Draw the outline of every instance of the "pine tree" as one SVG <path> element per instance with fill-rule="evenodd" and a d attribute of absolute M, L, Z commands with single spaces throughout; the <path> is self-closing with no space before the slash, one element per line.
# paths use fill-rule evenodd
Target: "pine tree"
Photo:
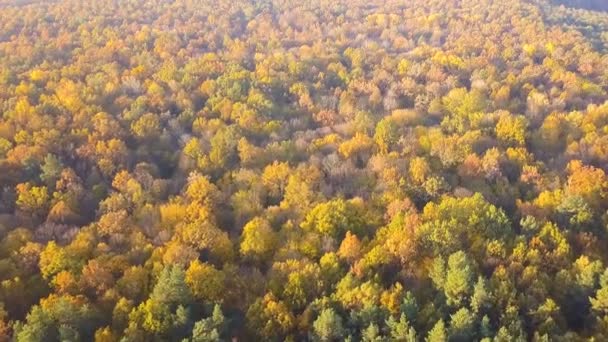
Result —
<path fill-rule="evenodd" d="M 220 307 L 217 303 L 214 307 L 211 317 L 196 322 L 192 331 L 192 342 L 217 342 L 221 340 L 220 337 L 224 329 L 225 319 Z"/>
<path fill-rule="evenodd" d="M 382 342 L 383 340 L 382 336 L 380 335 L 380 331 L 379 327 L 375 324 L 374 323 L 370 323 L 370 325 L 363 331 L 362 336 L 362 341 L 365 342 Z"/>
<path fill-rule="evenodd" d="M 411 291 L 407 291 L 403 299 L 403 301 L 399 309 L 405 314 L 407 319 L 412 322 L 415 322 L 419 309 L 417 300 L 416 299 Z"/>
<path fill-rule="evenodd" d="M 462 251 L 458 251 L 449 256 L 448 263 L 448 269 L 446 275 L 444 290 L 447 299 L 447 303 L 452 306 L 460 306 L 471 292 L 472 288 L 473 272 L 468 256 Z"/>
<path fill-rule="evenodd" d="M 428 342 L 447 342 L 447 332 L 446 330 L 444 320 L 440 319 L 429 332 L 425 341 Z"/>
<path fill-rule="evenodd" d="M 405 313 L 402 312 L 399 321 L 395 320 L 395 318 L 391 316 L 386 322 L 386 324 L 389 329 L 389 335 L 391 341 L 407 342 L 416 342 L 417 338 L 415 328 L 411 327 L 409 323 Z"/>
<path fill-rule="evenodd" d="M 600 277 L 600 289 L 596 293 L 595 297 L 589 298 L 591 303 L 592 309 L 604 315 L 608 314 L 608 267 Z"/>
<path fill-rule="evenodd" d="M 480 330 L 480 336 L 483 338 L 490 338 L 492 335 L 492 328 L 491 326 L 489 317 L 485 314 L 481 320 L 479 332 Z"/>
<path fill-rule="evenodd" d="M 343 336 L 344 330 L 342 323 L 342 319 L 333 309 L 329 308 L 321 311 L 318 317 L 313 324 L 314 331 L 317 338 L 321 341 L 330 341 L 341 338 Z"/>
<path fill-rule="evenodd" d="M 469 341 L 473 339 L 473 330 L 475 322 L 475 318 L 468 309 L 462 307 L 461 309 L 452 315 L 451 314 L 450 329 L 450 341 Z"/>
<path fill-rule="evenodd" d="M 473 292 L 471 299 L 471 307 L 474 313 L 478 313 L 483 311 L 483 309 L 487 307 L 490 299 L 485 278 L 479 275 L 477 282 L 474 287 Z"/>
<path fill-rule="evenodd" d="M 171 306 L 176 306 L 180 304 L 186 305 L 191 303 L 192 295 L 185 281 L 185 272 L 179 265 L 171 265 L 165 267 L 161 273 L 158 281 L 154 288 L 150 297 L 151 300 L 158 304 L 165 304 Z"/>

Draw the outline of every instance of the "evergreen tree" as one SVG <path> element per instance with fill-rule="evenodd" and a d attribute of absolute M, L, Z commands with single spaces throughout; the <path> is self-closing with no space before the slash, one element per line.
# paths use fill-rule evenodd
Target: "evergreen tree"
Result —
<path fill-rule="evenodd" d="M 474 331 L 475 317 L 469 310 L 465 308 L 461 308 L 461 309 L 452 315 L 451 314 L 450 329 L 450 341 L 469 341 L 473 339 L 474 335 Z"/>
<path fill-rule="evenodd" d="M 479 275 L 478 280 L 473 289 L 473 294 L 471 297 L 471 307 L 474 313 L 478 314 L 488 307 L 490 303 L 490 296 L 485 278 Z"/>
<path fill-rule="evenodd" d="M 405 313 L 402 312 L 398 321 L 392 316 L 385 322 L 389 330 L 389 337 L 391 341 L 408 342 L 417 342 L 417 337 L 415 329 L 411 327 L 409 323 Z"/>
<path fill-rule="evenodd" d="M 425 341 L 428 342 L 446 342 L 448 341 L 448 337 L 444 321 L 443 320 L 439 320 L 429 332 Z"/>
<path fill-rule="evenodd" d="M 370 324 L 362 333 L 362 341 L 365 342 L 381 342 L 384 340 L 381 335 L 379 327 L 375 324 L 374 323 L 370 323 Z"/>
<path fill-rule="evenodd" d="M 344 330 L 342 322 L 342 319 L 332 308 L 322 309 L 317 319 L 314 321 L 313 325 L 315 336 L 321 341 L 333 341 L 342 338 L 344 333 Z"/>
<path fill-rule="evenodd" d="M 460 306 L 466 299 L 469 294 L 471 294 L 473 277 L 473 270 L 468 256 L 463 251 L 458 251 L 449 256 L 444 291 L 445 295 L 447 299 L 447 303 L 452 306 Z"/>
<path fill-rule="evenodd" d="M 603 315 L 608 315 L 608 267 L 600 277 L 600 289 L 596 292 L 595 297 L 589 298 L 593 310 Z"/>

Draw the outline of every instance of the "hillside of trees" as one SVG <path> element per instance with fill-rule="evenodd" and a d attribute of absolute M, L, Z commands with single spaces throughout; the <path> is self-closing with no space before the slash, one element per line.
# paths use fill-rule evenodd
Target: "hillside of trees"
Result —
<path fill-rule="evenodd" d="M 471 341 L 607 341 L 608 331 L 608 13 L 579 8 L 601 9 L 605 1 L 569 1 L 566 7 L 549 0 L 255 0 L 60 0 L 56 1 L 0 1 L 0 342 L 73 341 L 119 342 L 176 341 L 407 341 L 448 342 Z"/>
<path fill-rule="evenodd" d="M 580 8 L 589 10 L 604 11 L 608 11 L 608 3 L 604 0 L 552 0 L 554 4 L 559 5 L 570 7 Z"/>

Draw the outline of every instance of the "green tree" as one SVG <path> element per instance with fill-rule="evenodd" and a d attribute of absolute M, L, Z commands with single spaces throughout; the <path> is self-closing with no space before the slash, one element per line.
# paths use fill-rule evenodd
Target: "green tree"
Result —
<path fill-rule="evenodd" d="M 390 340 L 394 341 L 403 342 L 417 342 L 417 337 L 416 330 L 412 327 L 410 325 L 407 318 L 405 313 L 401 313 L 399 320 L 397 320 L 392 316 L 385 322 L 389 330 L 389 336 Z"/>
<path fill-rule="evenodd" d="M 362 332 L 362 341 L 365 342 L 381 342 L 384 340 L 380 334 L 380 330 L 378 326 L 374 323 L 370 323 L 368 327 Z"/>
<path fill-rule="evenodd" d="M 471 263 L 467 255 L 463 251 L 458 251 L 449 256 L 448 262 L 448 266 L 444 288 L 444 292 L 447 299 L 447 304 L 458 307 L 463 304 L 472 291 L 473 280 L 474 275 Z"/>
<path fill-rule="evenodd" d="M 33 307 L 31 311 L 26 318 L 25 324 L 16 329 L 15 334 L 16 340 L 20 342 L 58 340 L 64 341 L 83 340 L 91 340 L 99 323 L 99 313 L 87 302 L 81 298 L 70 296 L 62 296 L 52 295 L 41 300 L 39 305 Z"/>
<path fill-rule="evenodd" d="M 424 340 L 427 342 L 447 342 L 448 340 L 447 336 L 448 337 L 444 322 L 443 320 L 439 320 L 429 332 L 426 339 Z"/>
<path fill-rule="evenodd" d="M 331 308 L 327 308 L 322 310 L 317 318 L 313 323 L 313 327 L 315 335 L 320 341 L 333 341 L 338 340 L 344 337 L 344 330 L 342 322 L 342 318 Z"/>
<path fill-rule="evenodd" d="M 161 337 L 175 336 L 186 337 L 189 331 L 185 328 L 191 324 L 191 313 L 190 306 L 192 303 L 192 295 L 185 281 L 185 271 L 178 265 L 167 265 L 160 273 L 159 278 L 150 295 L 150 298 L 140 305 L 129 314 L 129 326 L 124 333 L 131 338 L 138 337 L 148 339 L 154 336 Z"/>
<path fill-rule="evenodd" d="M 474 315 L 466 308 L 462 308 L 452 315 L 451 314 L 450 327 L 450 341 L 469 341 L 474 339 L 474 326 L 476 322 Z"/>
<path fill-rule="evenodd" d="M 491 300 L 490 295 L 485 278 L 483 276 L 479 276 L 477 281 L 473 289 L 473 293 L 471 297 L 471 307 L 474 313 L 478 314 L 486 309 L 488 309 L 491 304 Z"/>
<path fill-rule="evenodd" d="M 222 168 L 232 166 L 237 160 L 237 147 L 240 136 L 238 129 L 234 126 L 229 126 L 219 130 L 213 137 L 211 140 L 211 150 L 209 153 L 209 159 L 213 167 Z"/>
<path fill-rule="evenodd" d="M 431 248 L 435 253 L 445 255 L 466 248 L 467 252 L 476 253 L 485 252 L 486 242 L 497 239 L 501 240 L 510 239 L 512 232 L 508 218 L 503 210 L 487 202 L 481 194 L 477 193 L 473 196 L 464 198 L 444 197 L 438 204 L 430 203 L 425 206 L 422 217 L 424 222 L 417 232 L 419 236 L 427 246 Z"/>
<path fill-rule="evenodd" d="M 399 138 L 399 133 L 398 126 L 389 118 L 384 118 L 377 124 L 375 130 L 374 139 L 381 153 L 388 153 L 391 149 L 397 142 Z"/>
<path fill-rule="evenodd" d="M 150 298 L 153 301 L 160 304 L 164 304 L 172 306 L 179 305 L 186 305 L 190 303 L 192 299 L 192 295 L 185 281 L 185 272 L 180 266 L 176 265 L 165 267 L 160 274 L 159 279 L 152 291 Z"/>
<path fill-rule="evenodd" d="M 195 323 L 192 331 L 192 335 L 191 342 L 217 342 L 221 341 L 220 337 L 224 329 L 225 322 L 225 318 L 221 310 L 220 306 L 216 304 L 213 310 L 212 316 L 199 321 Z"/>
<path fill-rule="evenodd" d="M 45 157 L 44 162 L 41 166 L 41 173 L 40 177 L 42 181 L 50 187 L 54 186 L 56 181 L 60 178 L 61 173 L 64 167 L 60 160 L 53 154 L 49 154 Z"/>
<path fill-rule="evenodd" d="M 600 287 L 597 291 L 594 297 L 590 297 L 589 299 L 593 310 L 603 315 L 608 315 L 608 267 L 600 277 Z"/>

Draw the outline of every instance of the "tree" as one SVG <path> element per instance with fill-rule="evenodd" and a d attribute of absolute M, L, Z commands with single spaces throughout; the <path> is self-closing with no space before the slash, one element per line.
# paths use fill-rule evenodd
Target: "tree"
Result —
<path fill-rule="evenodd" d="M 159 120 L 157 116 L 151 113 L 146 113 L 138 119 L 131 124 L 131 130 L 136 137 L 143 139 L 150 139 L 157 138 L 160 134 L 161 129 Z"/>
<path fill-rule="evenodd" d="M 151 336 L 176 336 L 185 337 L 188 332 L 185 328 L 191 324 L 191 313 L 192 295 L 185 281 L 185 273 L 180 265 L 169 265 L 164 267 L 159 276 L 158 281 L 154 287 L 148 299 L 142 303 L 129 314 L 129 326 L 125 331 L 125 335 L 130 336 L 143 336 L 140 338 L 145 338 Z"/>
<path fill-rule="evenodd" d="M 95 333 L 94 340 L 96 342 L 113 342 L 117 340 L 117 336 L 112 331 L 109 327 L 99 328 Z"/>
<path fill-rule="evenodd" d="M 473 293 L 471 297 L 471 307 L 474 313 L 478 314 L 486 309 L 488 309 L 491 304 L 491 299 L 489 291 L 487 287 L 487 282 L 483 276 L 479 276 L 477 281 L 473 289 Z"/>
<path fill-rule="evenodd" d="M 410 177 L 418 184 L 423 184 L 429 176 L 431 171 L 430 167 L 425 159 L 421 157 L 415 157 L 410 161 L 409 170 Z"/>
<path fill-rule="evenodd" d="M 521 146 L 525 144 L 526 133 L 527 123 L 525 118 L 521 116 L 514 116 L 507 114 L 501 116 L 496 126 L 496 135 L 499 140 L 506 144 L 512 144 Z"/>
<path fill-rule="evenodd" d="M 344 337 L 344 329 L 342 323 L 342 318 L 331 308 L 327 308 L 322 310 L 317 318 L 314 322 L 313 325 L 315 336 L 321 341 L 333 341 L 338 340 Z"/>
<path fill-rule="evenodd" d="M 188 185 L 185 194 L 190 200 L 195 201 L 206 207 L 210 209 L 214 208 L 218 201 L 220 196 L 219 190 L 217 188 L 208 178 L 197 173 L 191 173 L 188 180 Z"/>
<path fill-rule="evenodd" d="M 607 268 L 600 277 L 600 287 L 597 291 L 594 297 L 589 298 L 591 305 L 592 309 L 604 315 L 608 315 L 608 270 Z"/>
<path fill-rule="evenodd" d="M 343 158 L 348 159 L 354 156 L 358 157 L 362 160 L 367 160 L 372 151 L 373 147 L 374 141 L 365 134 L 357 132 L 354 137 L 340 144 L 338 150 L 340 154 Z"/>
<path fill-rule="evenodd" d="M 225 284 L 226 281 L 224 273 L 211 265 L 195 260 L 190 265 L 186 271 L 185 280 L 194 297 L 199 300 L 213 302 L 220 302 L 224 296 Z"/>
<path fill-rule="evenodd" d="M 375 130 L 374 139 L 381 153 L 385 154 L 389 152 L 393 146 L 397 141 L 399 137 L 399 133 L 397 125 L 389 118 L 383 118 L 377 125 Z"/>
<path fill-rule="evenodd" d="M 16 203 L 18 207 L 26 213 L 36 216 L 44 215 L 49 205 L 49 198 L 48 191 L 46 186 L 37 187 L 27 183 L 21 183 L 16 186 L 16 190 L 18 195 Z"/>
<path fill-rule="evenodd" d="M 447 342 L 448 340 L 447 336 L 448 337 L 446 329 L 443 320 L 439 320 L 429 332 L 426 339 L 424 340 L 427 342 Z"/>
<path fill-rule="evenodd" d="M 410 324 L 405 314 L 406 313 L 401 313 L 399 320 L 397 320 L 392 316 L 387 320 L 386 324 L 389 329 L 389 338 L 394 341 L 403 342 L 414 342 L 418 341 L 416 331 Z"/>
<path fill-rule="evenodd" d="M 59 178 L 64 167 L 60 160 L 56 156 L 52 154 L 48 154 L 44 159 L 44 163 L 41 167 L 41 174 L 40 179 L 44 182 L 50 187 L 55 185 L 55 183 Z"/>
<path fill-rule="evenodd" d="M 242 239 L 240 247 L 241 254 L 248 258 L 259 261 L 268 260 L 274 251 L 278 242 L 278 239 L 269 222 L 265 219 L 260 217 L 256 217 L 244 226 L 242 235 Z"/>
<path fill-rule="evenodd" d="M 468 257 L 464 252 L 460 251 L 454 253 L 449 257 L 447 270 L 444 287 L 444 292 L 446 296 L 448 305 L 459 307 L 472 292 L 473 279 L 473 269 Z"/>
<path fill-rule="evenodd" d="M 399 309 L 406 315 L 406 318 L 410 321 L 415 321 L 418 315 L 419 307 L 418 302 L 416 298 L 411 291 L 407 291 L 403 297 L 403 301 Z"/>
<path fill-rule="evenodd" d="M 361 257 L 362 251 L 362 246 L 361 242 L 357 236 L 357 235 L 353 234 L 349 231 L 347 231 L 345 236 L 340 245 L 338 250 L 338 254 L 341 258 L 345 259 L 349 262 L 352 263 Z"/>
<path fill-rule="evenodd" d="M 278 300 L 271 294 L 267 294 L 262 298 L 257 299 L 249 308 L 246 315 L 249 331 L 255 336 L 265 339 L 281 339 L 287 336 L 295 324 L 295 319 L 293 315 L 287 307 L 282 301 Z"/>
<path fill-rule="evenodd" d="M 15 335 L 17 341 L 44 341 L 48 339 L 63 340 L 91 340 L 97 327 L 99 317 L 97 312 L 84 299 L 67 295 L 63 296 L 52 295 L 41 300 L 40 305 L 34 306 L 32 310 L 26 318 L 25 324 L 17 329 Z"/>
<path fill-rule="evenodd" d="M 451 314 L 450 327 L 450 340 L 457 341 L 468 341 L 472 340 L 474 335 L 474 331 L 475 317 L 467 308 L 462 308 L 452 315 Z"/>
<path fill-rule="evenodd" d="M 341 237 L 348 231 L 356 233 L 363 233 L 365 228 L 364 223 L 357 210 L 351 203 L 341 199 L 331 201 L 319 204 L 312 209 L 307 215 L 302 225 L 302 229 L 313 231 L 313 230 L 325 235 L 333 237 Z"/>
<path fill-rule="evenodd" d="M 76 256 L 71 254 L 65 247 L 59 247 L 54 241 L 50 241 L 40 255 L 39 265 L 42 276 L 48 280 L 52 279 L 57 274 L 62 271 L 72 271 L 74 272 L 80 268 L 82 263 Z"/>
<path fill-rule="evenodd" d="M 380 335 L 380 331 L 378 326 L 374 323 L 370 323 L 368 327 L 362 332 L 362 341 L 367 342 L 379 342 L 383 341 L 383 339 Z"/>
<path fill-rule="evenodd" d="M 418 234 L 428 245 L 431 249 L 439 254 L 453 253 L 468 246 L 472 253 L 485 249 L 484 242 L 495 239 L 508 239 L 512 233 L 509 221 L 503 210 L 487 202 L 480 193 L 473 196 L 459 199 L 445 196 L 438 204 L 430 203 L 425 206 L 423 213 L 424 224 L 418 230 Z"/>
<path fill-rule="evenodd" d="M 262 176 L 262 181 L 264 185 L 268 190 L 269 195 L 276 198 L 281 198 L 284 193 L 291 172 L 290 168 L 288 164 L 276 161 L 272 164 L 265 167 Z"/>
<path fill-rule="evenodd" d="M 238 129 L 234 126 L 229 126 L 219 130 L 213 137 L 211 140 L 211 150 L 209 153 L 209 159 L 212 167 L 221 168 L 232 165 L 232 163 L 236 162 L 237 156 L 237 146 L 239 139 L 239 134 Z"/>
<path fill-rule="evenodd" d="M 186 283 L 185 279 L 186 275 L 183 269 L 179 265 L 170 266 L 165 267 L 160 274 L 159 278 L 150 295 L 150 300 L 154 301 L 155 303 L 167 305 L 173 307 L 180 305 L 186 305 L 190 303 L 192 299 L 192 294 Z"/>
<path fill-rule="evenodd" d="M 217 342 L 221 341 L 220 337 L 224 329 L 225 319 L 220 307 L 217 303 L 213 310 L 212 316 L 199 321 L 195 323 L 192 331 L 192 335 L 191 342 Z"/>
<path fill-rule="evenodd" d="M 579 161 L 576 160 L 569 163 L 568 168 L 570 174 L 569 176 L 566 190 L 568 194 L 579 196 L 594 208 L 599 208 L 603 199 L 606 197 L 608 189 L 608 179 L 603 170 L 590 166 L 585 166 Z"/>

